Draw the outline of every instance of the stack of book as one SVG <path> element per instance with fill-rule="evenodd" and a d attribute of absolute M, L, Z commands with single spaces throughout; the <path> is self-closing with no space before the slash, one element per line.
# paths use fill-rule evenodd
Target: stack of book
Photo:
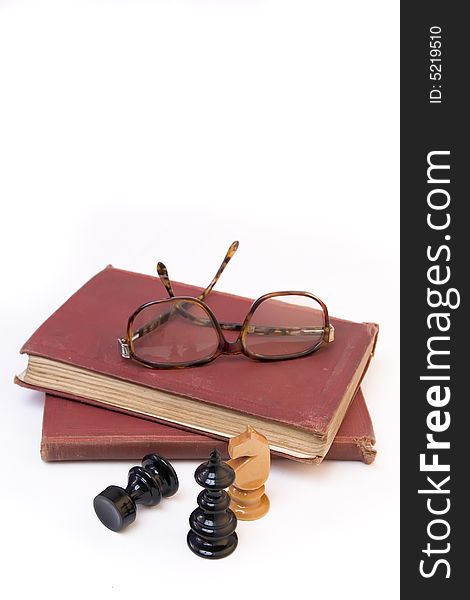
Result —
<path fill-rule="evenodd" d="M 28 356 L 27 369 L 15 379 L 18 384 L 43 391 L 45 395 L 41 455 L 44 460 L 137 459 L 150 452 L 156 452 L 169 458 L 202 459 L 216 446 L 227 457 L 227 440 L 252 425 L 269 440 L 272 454 L 300 461 L 318 463 L 324 459 L 355 460 L 371 463 L 375 456 L 373 428 L 360 385 L 374 351 L 378 330 L 377 325 L 330 318 L 335 330 L 335 341 L 313 354 L 292 360 L 264 362 L 251 360 L 242 355 L 223 356 L 203 366 L 172 370 L 149 369 L 134 361 L 122 358 L 116 340 L 124 335 L 128 317 L 140 305 L 150 300 L 167 297 L 165 290 L 158 278 L 107 267 L 82 287 L 37 330 L 20 351 Z M 252 303 L 249 299 L 213 291 L 207 301 L 218 317 L 232 321 L 243 319 Z M 190 285 L 174 283 L 176 295 L 196 297 L 201 290 Z"/>

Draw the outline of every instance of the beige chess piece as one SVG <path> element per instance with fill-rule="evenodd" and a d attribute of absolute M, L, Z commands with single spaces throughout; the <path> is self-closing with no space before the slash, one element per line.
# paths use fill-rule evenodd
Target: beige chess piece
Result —
<path fill-rule="evenodd" d="M 229 487 L 228 492 L 231 498 L 230 507 L 236 515 L 239 520 L 255 520 L 261 518 L 268 512 L 270 503 L 265 493 L 264 483 L 268 478 L 270 470 L 270 452 L 268 440 L 249 425 L 244 433 L 230 439 L 228 446 L 228 451 L 231 458 L 228 463 L 235 471 L 236 477 L 233 485 Z"/>

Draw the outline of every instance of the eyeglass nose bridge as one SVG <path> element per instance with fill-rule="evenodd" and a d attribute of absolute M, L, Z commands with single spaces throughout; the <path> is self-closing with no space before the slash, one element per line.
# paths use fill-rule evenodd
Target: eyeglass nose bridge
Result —
<path fill-rule="evenodd" d="M 221 354 L 241 354 L 242 352 L 242 345 L 241 340 L 240 338 L 233 342 L 227 341 L 224 336 L 224 343 Z"/>

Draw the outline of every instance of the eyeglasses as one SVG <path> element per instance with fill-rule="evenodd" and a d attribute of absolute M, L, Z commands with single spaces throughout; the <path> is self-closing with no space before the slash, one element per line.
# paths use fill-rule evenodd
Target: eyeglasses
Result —
<path fill-rule="evenodd" d="M 158 262 L 157 271 L 161 281 L 169 294 L 169 298 L 147 302 L 136 309 L 128 320 L 126 337 L 118 339 L 122 357 L 134 360 L 148 367 L 159 369 L 180 368 L 199 365 L 210 362 L 222 354 L 243 354 L 251 359 L 267 361 L 292 359 L 308 355 L 316 351 L 325 343 L 334 342 L 334 327 L 330 324 L 326 305 L 316 296 L 308 292 L 290 291 L 280 291 L 263 295 L 252 304 L 243 323 L 222 322 L 218 320 L 211 309 L 204 301 L 211 292 L 238 247 L 238 242 L 232 242 L 221 265 L 212 281 L 198 297 L 175 296 L 165 264 Z M 228 341 L 223 332 L 239 332 L 236 341 Z"/>

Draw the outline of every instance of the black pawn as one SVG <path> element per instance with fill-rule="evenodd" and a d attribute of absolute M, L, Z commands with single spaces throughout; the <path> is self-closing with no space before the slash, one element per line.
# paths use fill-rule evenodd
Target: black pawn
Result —
<path fill-rule="evenodd" d="M 179 485 L 178 478 L 171 464 L 163 458 L 155 454 L 148 454 L 142 460 L 142 465 L 130 468 L 128 484 L 126 489 L 113 485 L 108 487 L 95 497 L 93 504 L 96 513 L 101 522 L 110 529 L 117 532 L 122 530 L 134 521 L 136 517 L 136 505 L 141 504 L 149 506 L 155 506 L 160 502 L 162 497 L 170 497 L 177 492 Z"/>
<path fill-rule="evenodd" d="M 196 554 L 201 557 L 213 559 L 223 558 L 231 554 L 236 548 L 238 541 L 236 531 L 237 519 L 230 507 L 230 496 L 223 490 L 234 483 L 235 477 L 235 472 L 229 465 L 221 460 L 219 450 L 213 450 L 208 461 L 200 465 L 195 472 L 195 481 L 205 489 L 197 496 L 198 507 L 190 514 L 189 521 L 191 529 L 188 534 L 187 541 L 189 548 Z"/>

